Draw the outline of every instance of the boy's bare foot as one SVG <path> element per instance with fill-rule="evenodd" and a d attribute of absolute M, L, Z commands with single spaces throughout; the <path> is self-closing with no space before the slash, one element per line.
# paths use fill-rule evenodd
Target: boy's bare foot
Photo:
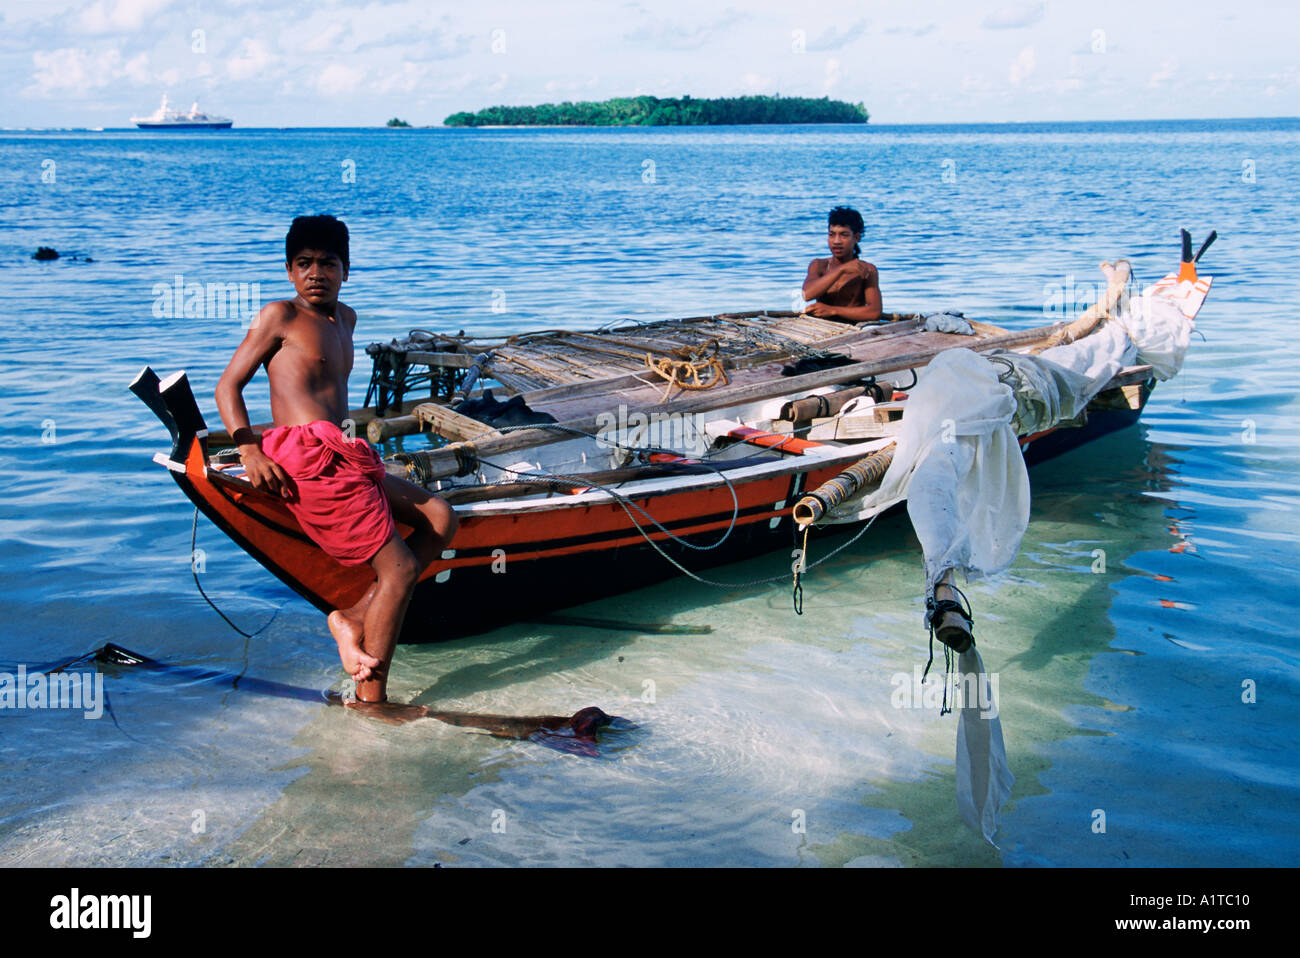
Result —
<path fill-rule="evenodd" d="M 367 702 L 360 699 L 345 703 L 345 707 L 365 714 L 391 725 L 402 725 L 420 719 L 431 717 L 427 707 L 417 705 L 386 702 Z"/>
<path fill-rule="evenodd" d="M 360 682 L 371 677 L 371 670 L 381 665 L 380 659 L 366 653 L 362 644 L 363 633 L 361 625 L 348 617 L 341 611 L 336 610 L 327 617 L 328 626 L 337 644 L 341 661 L 345 670 L 355 681 Z"/>

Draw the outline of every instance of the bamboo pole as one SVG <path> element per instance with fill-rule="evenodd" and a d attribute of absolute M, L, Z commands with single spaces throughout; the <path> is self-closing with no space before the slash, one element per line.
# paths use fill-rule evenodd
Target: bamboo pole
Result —
<path fill-rule="evenodd" d="M 373 408 L 363 407 L 350 410 L 348 416 L 352 421 L 358 434 L 377 417 Z M 208 438 L 210 448 L 219 448 L 234 445 L 229 433 L 222 429 L 210 431 Z M 405 400 L 397 412 L 407 415 L 411 414 L 418 405 L 429 402 L 428 396 L 422 398 Z M 275 427 L 273 422 L 265 422 L 252 425 L 251 429 L 257 436 Z"/>
<path fill-rule="evenodd" d="M 788 394 L 851 381 L 869 376 L 923 366 L 940 353 L 961 346 L 955 342 L 915 352 L 877 359 L 796 376 L 694 392 L 671 401 L 648 406 L 639 411 L 649 414 L 671 414 L 684 415 L 757 402 Z M 427 480 L 463 475 L 471 457 L 488 457 L 571 439 L 575 432 L 594 434 L 600 417 L 593 415 L 556 425 L 562 428 L 520 430 L 470 443 L 456 443 L 429 453 Z M 972 342 L 966 347 L 978 351 L 1027 345 L 1051 336 L 1060 327 L 1048 326 L 1006 334 Z"/>
<path fill-rule="evenodd" d="M 1056 346 L 1070 344 L 1090 334 L 1112 318 L 1111 314 L 1118 304 L 1128 284 L 1131 274 L 1130 264 L 1125 260 L 1120 260 L 1114 267 L 1108 288 L 1098 301 L 1088 308 L 1080 318 L 1062 327 L 1045 342 L 1030 351 L 1035 354 Z M 1106 263 L 1103 268 L 1110 265 Z"/>
<path fill-rule="evenodd" d="M 533 405 L 543 402 L 557 402 L 598 393 L 647 385 L 645 368 L 636 372 L 615 376 L 605 379 L 564 384 L 527 391 L 523 394 L 526 403 Z M 815 346 L 819 349 L 848 346 L 872 339 L 907 335 L 920 330 L 923 321 L 913 316 L 907 316 L 889 324 L 853 330 L 847 333 L 817 342 Z M 790 357 L 789 351 L 772 350 L 732 359 L 721 359 L 726 370 L 747 368 Z"/>
<path fill-rule="evenodd" d="M 807 397 L 787 403 L 780 409 L 779 420 L 794 422 L 809 421 L 816 418 L 825 418 L 835 415 L 851 400 L 867 393 L 867 386 L 856 386 L 835 391 L 825 395 Z"/>
<path fill-rule="evenodd" d="M 426 402 L 416 406 L 411 415 L 407 416 L 372 420 L 367 427 L 367 438 L 374 445 L 393 437 L 420 432 L 427 423 L 436 434 L 453 441 L 471 440 L 497 432 L 494 428 L 457 412 L 449 407 L 436 403 Z"/>
<path fill-rule="evenodd" d="M 508 499 L 541 494 L 576 494 L 600 486 L 611 486 L 643 479 L 660 478 L 673 474 L 656 465 L 639 465 L 576 475 L 568 478 L 550 478 L 542 477 L 529 481 L 518 481 L 456 487 L 440 491 L 438 495 L 450 504 L 460 504 Z M 404 466 L 428 456 L 425 451 L 401 455 Z M 696 475 L 711 471 L 704 466 L 692 471 L 684 471 L 677 474 Z"/>
<path fill-rule="evenodd" d="M 865 487 L 880 483 L 892 462 L 897 443 L 890 443 L 845 470 L 806 495 L 793 507 L 792 515 L 800 530 L 816 522 L 832 509 Z"/>

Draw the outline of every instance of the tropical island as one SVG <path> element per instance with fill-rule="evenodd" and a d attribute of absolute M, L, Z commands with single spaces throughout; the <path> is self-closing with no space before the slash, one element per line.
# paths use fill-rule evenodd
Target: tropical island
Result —
<path fill-rule="evenodd" d="M 824 97 L 818 98 L 749 95 L 735 98 L 662 98 L 651 96 L 615 98 L 599 102 L 568 102 L 530 106 L 493 106 L 474 113 L 460 112 L 449 115 L 443 123 L 450 127 L 505 126 L 642 126 L 867 123 L 870 114 L 862 103 L 853 104 Z"/>
<path fill-rule="evenodd" d="M 393 117 L 388 120 L 386 124 L 387 128 L 410 128 L 411 124 L 397 117 Z"/>

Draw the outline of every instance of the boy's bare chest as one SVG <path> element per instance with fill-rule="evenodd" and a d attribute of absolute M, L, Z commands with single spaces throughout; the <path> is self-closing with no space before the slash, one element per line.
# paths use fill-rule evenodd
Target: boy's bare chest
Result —
<path fill-rule="evenodd" d="M 353 342 L 351 333 L 341 320 L 333 321 L 313 319 L 294 323 L 285 336 L 281 351 L 286 357 L 292 356 L 295 364 L 301 364 L 314 374 L 324 376 L 345 375 L 351 371 L 353 363 Z"/>

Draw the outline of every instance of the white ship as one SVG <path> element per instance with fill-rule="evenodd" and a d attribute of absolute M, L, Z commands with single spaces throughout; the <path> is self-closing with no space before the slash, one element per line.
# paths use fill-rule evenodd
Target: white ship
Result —
<path fill-rule="evenodd" d="M 199 111 L 196 100 L 188 112 L 169 110 L 166 93 L 164 94 L 159 109 L 149 117 L 131 117 L 131 122 L 141 129 L 229 129 L 232 125 L 233 119 L 209 115 Z"/>

